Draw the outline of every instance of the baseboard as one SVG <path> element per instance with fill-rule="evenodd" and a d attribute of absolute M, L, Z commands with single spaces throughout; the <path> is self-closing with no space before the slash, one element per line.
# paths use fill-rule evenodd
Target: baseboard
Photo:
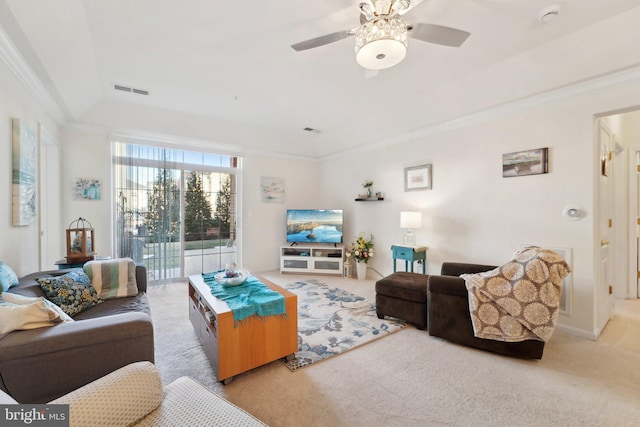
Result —
<path fill-rule="evenodd" d="M 597 330 L 591 331 L 586 330 L 577 328 L 570 326 L 565 325 L 557 324 L 556 329 L 563 331 L 570 335 L 579 337 L 595 341 L 599 336 L 602 331 Z"/>

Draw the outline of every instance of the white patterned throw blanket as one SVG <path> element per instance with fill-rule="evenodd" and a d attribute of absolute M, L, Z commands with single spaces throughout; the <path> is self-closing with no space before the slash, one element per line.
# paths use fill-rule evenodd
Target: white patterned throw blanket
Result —
<path fill-rule="evenodd" d="M 469 305 L 475 336 L 479 338 L 510 342 L 516 342 L 532 339 L 546 342 L 551 337 L 558 318 L 562 280 L 571 271 L 564 259 L 554 251 L 535 247 L 528 247 L 516 253 L 511 261 L 504 265 L 488 272 L 462 275 L 469 295 Z"/>

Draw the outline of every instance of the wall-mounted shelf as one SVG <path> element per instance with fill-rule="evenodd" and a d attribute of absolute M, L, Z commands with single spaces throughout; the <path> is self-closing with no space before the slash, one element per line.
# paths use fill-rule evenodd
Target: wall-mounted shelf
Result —
<path fill-rule="evenodd" d="M 382 197 L 373 197 L 369 198 L 356 198 L 355 201 L 382 201 L 385 199 Z"/>

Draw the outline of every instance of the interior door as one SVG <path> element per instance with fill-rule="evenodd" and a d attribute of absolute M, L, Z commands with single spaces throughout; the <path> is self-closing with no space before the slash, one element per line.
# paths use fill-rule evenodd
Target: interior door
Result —
<path fill-rule="evenodd" d="M 613 225 L 613 164 L 611 157 L 612 149 L 612 133 L 603 121 L 599 119 L 598 133 L 599 155 L 599 205 L 598 228 L 600 244 L 600 268 L 596 290 L 596 326 L 600 332 L 611 317 L 613 306 L 612 290 L 613 284 L 613 258 L 615 254 L 613 250 L 612 239 L 614 234 L 612 229 Z"/>

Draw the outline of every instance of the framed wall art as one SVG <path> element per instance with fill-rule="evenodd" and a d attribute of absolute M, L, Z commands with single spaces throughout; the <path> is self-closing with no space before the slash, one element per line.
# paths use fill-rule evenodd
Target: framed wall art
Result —
<path fill-rule="evenodd" d="M 502 165 L 503 177 L 513 177 L 548 173 L 548 148 L 541 148 L 517 152 L 502 154 Z"/>
<path fill-rule="evenodd" d="M 404 168 L 404 192 L 410 191 L 427 190 L 432 189 L 432 165 L 430 164 Z"/>
<path fill-rule="evenodd" d="M 36 185 L 37 157 L 36 134 L 34 130 L 17 118 L 12 118 L 12 224 L 15 226 L 27 226 L 35 223 L 36 217 Z"/>
<path fill-rule="evenodd" d="M 284 178 L 272 177 L 261 177 L 261 198 L 262 202 L 280 203 L 284 202 L 285 196 L 285 183 Z"/>
<path fill-rule="evenodd" d="M 77 178 L 73 183 L 72 192 L 73 196 L 73 200 L 87 200 L 96 201 L 101 199 L 101 182 L 99 179 L 95 179 Z"/>

